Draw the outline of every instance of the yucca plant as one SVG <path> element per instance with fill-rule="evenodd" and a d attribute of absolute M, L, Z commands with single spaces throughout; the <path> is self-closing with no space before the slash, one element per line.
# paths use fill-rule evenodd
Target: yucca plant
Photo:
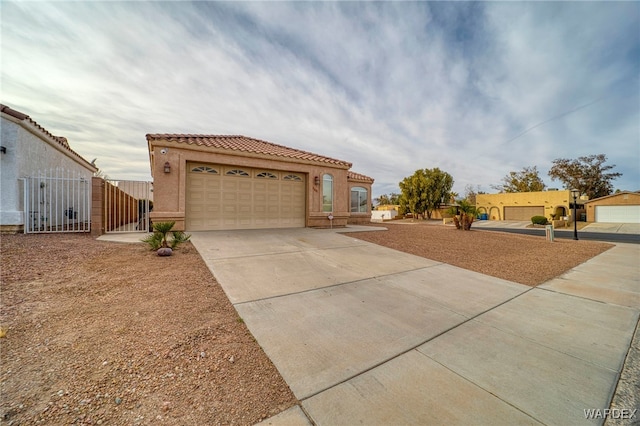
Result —
<path fill-rule="evenodd" d="M 158 222 L 153 224 L 154 233 L 141 240 L 150 246 L 152 250 L 164 249 L 168 248 L 172 250 L 176 248 L 181 243 L 188 241 L 191 235 L 185 233 L 181 231 L 172 231 L 173 226 L 175 225 L 175 221 L 170 222 Z"/>

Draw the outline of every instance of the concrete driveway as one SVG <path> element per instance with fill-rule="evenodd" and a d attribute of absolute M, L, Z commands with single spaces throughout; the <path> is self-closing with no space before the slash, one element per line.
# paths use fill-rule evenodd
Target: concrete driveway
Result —
<path fill-rule="evenodd" d="M 640 313 L 640 289 L 637 281 L 639 246 L 619 246 L 596 258 L 600 262 L 617 261 L 620 277 L 607 276 L 617 284 L 613 288 L 599 278 L 591 280 L 587 293 L 570 279 L 533 288 L 392 250 L 346 236 L 332 230 L 290 229 L 272 230 L 194 232 L 191 239 L 238 312 L 302 404 L 264 422 L 268 424 L 539 424 L 594 424 L 585 418 L 584 409 L 608 408 Z M 586 263 L 584 269 L 573 271 L 581 279 L 597 268 Z"/>

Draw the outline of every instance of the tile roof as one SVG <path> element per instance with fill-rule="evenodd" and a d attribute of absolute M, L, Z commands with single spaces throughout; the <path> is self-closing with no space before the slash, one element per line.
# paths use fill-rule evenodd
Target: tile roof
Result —
<path fill-rule="evenodd" d="M 76 152 L 71 148 L 68 142 L 67 138 L 60 136 L 56 136 L 51 133 L 32 119 L 28 115 L 13 109 L 3 104 L 0 104 L 0 111 L 21 121 L 25 121 L 30 124 L 43 134 L 51 139 L 56 142 L 64 148 L 70 153 L 95 169 L 95 167 Z"/>
<path fill-rule="evenodd" d="M 146 137 L 148 142 L 164 140 L 173 143 L 201 146 L 208 147 L 215 149 L 235 151 L 279 157 L 297 160 L 304 160 L 313 162 L 337 165 L 349 168 L 352 164 L 348 162 L 272 143 L 261 140 L 239 135 L 209 135 L 187 134 L 147 134 Z"/>
<path fill-rule="evenodd" d="M 374 179 L 365 175 L 364 175 L 350 171 L 347 172 L 347 177 L 349 180 L 360 181 L 369 183 L 373 183 Z"/>

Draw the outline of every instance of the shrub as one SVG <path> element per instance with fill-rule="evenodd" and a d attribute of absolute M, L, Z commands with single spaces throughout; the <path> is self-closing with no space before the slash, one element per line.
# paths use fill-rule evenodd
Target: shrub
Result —
<path fill-rule="evenodd" d="M 153 224 L 154 232 L 142 240 L 150 246 L 152 250 L 157 250 L 160 248 L 169 248 L 174 249 L 181 243 L 188 241 L 191 236 L 181 231 L 171 231 L 176 222 L 161 222 Z M 169 234 L 173 237 L 169 240 Z"/>
<path fill-rule="evenodd" d="M 535 225 L 546 225 L 548 222 L 547 218 L 543 216 L 533 216 L 531 219 L 532 223 Z"/>

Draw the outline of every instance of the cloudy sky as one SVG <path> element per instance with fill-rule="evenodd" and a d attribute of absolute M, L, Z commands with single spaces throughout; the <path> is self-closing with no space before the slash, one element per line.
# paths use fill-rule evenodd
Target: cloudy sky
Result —
<path fill-rule="evenodd" d="M 418 169 L 438 167 L 454 176 L 454 190 L 463 194 L 466 184 L 488 191 L 510 172 L 537 165 L 544 182 L 553 187 L 563 186 L 546 175 L 553 159 L 604 153 L 623 176 L 614 182 L 617 189 L 640 190 L 640 3 L 636 2 L 342 2 L 194 2 L 13 2 L 0 3 L 1 23 L 1 102 L 27 114 L 54 134 L 67 137 L 73 148 L 112 177 L 122 179 L 150 179 L 145 133 L 241 134 L 350 161 L 354 171 L 376 178 L 373 195 L 399 191 L 398 182 Z"/>

